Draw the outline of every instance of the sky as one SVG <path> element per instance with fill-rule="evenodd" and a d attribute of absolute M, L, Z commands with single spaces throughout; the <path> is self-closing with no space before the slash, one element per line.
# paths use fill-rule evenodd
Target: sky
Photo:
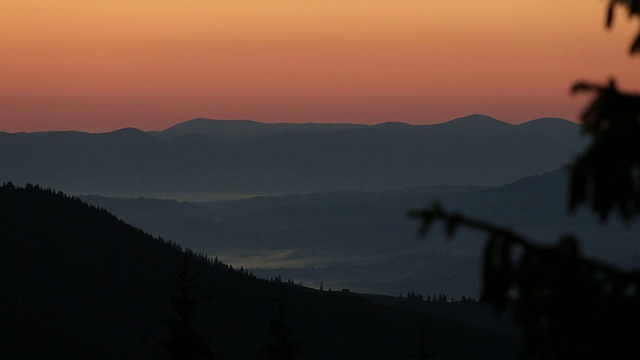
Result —
<path fill-rule="evenodd" d="M 582 79 L 604 82 L 614 76 L 622 89 L 640 89 L 640 61 L 626 52 L 639 27 L 619 11 L 613 30 L 604 29 L 605 0 L 540 0 L 534 1 L 478 0 L 179 0 L 1 0 L 0 13 L 0 132 L 67 130 L 102 132 L 131 126 L 144 130 L 160 130 L 191 118 L 246 119 L 267 122 L 342 122 L 371 124 L 395 120 L 419 125 L 437 123 L 479 112 L 510 123 L 520 123 L 540 117 L 560 117 L 575 121 L 590 97 L 569 95 L 571 83 Z"/>

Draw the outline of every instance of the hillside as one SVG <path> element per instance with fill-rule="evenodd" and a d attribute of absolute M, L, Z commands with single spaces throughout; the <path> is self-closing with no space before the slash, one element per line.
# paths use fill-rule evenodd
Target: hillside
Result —
<path fill-rule="evenodd" d="M 60 193 L 29 185 L 25 189 L 6 184 L 0 187 L 0 254 L 2 294 L 0 298 L 0 321 L 3 325 L 0 345 L 6 358 L 65 358 L 69 359 L 164 358 L 157 345 L 169 336 L 161 320 L 173 317 L 169 300 L 174 291 L 175 271 L 183 256 L 180 248 L 125 224 L 107 212 Z M 268 339 L 269 321 L 276 313 L 275 300 L 283 287 L 287 297 L 287 313 L 295 338 L 303 343 L 301 359 L 360 359 L 364 358 L 395 359 L 409 358 L 418 348 L 416 333 L 423 320 L 431 342 L 443 359 L 507 359 L 516 357 L 515 340 L 425 314 L 380 306 L 355 298 L 344 297 L 287 284 L 271 283 L 211 262 L 202 256 L 192 257 L 191 267 L 199 276 L 192 295 L 205 298 L 197 304 L 195 325 L 214 352 L 222 359 L 254 359 Z"/>

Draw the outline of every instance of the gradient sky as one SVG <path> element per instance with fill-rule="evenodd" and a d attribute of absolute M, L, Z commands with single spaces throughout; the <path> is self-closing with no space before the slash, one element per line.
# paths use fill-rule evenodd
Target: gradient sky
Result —
<path fill-rule="evenodd" d="M 576 120 L 589 96 L 572 97 L 567 90 L 577 78 L 603 82 L 614 75 L 623 89 L 640 88 L 640 62 L 626 53 L 638 27 L 620 12 L 612 32 L 604 29 L 605 0 L 549 0 L 527 1 L 499 0 L 321 0 L 178 0 L 1 0 L 0 13 L 0 131 L 78 130 L 100 132 L 129 126 L 156 131 L 192 118 L 250 119 L 267 122 L 341 122 L 372 123 L 400 121 L 418 124 L 435 123 L 474 113 L 486 114 L 507 122 L 518 123 L 540 117 L 553 116 Z"/>

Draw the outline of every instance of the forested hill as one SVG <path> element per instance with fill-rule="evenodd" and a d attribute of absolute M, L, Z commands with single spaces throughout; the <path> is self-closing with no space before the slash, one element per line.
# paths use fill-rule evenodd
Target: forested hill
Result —
<path fill-rule="evenodd" d="M 170 335 L 163 321 L 175 317 L 170 302 L 175 290 L 176 268 L 182 263 L 182 250 L 177 246 L 151 236 L 122 222 L 107 212 L 60 193 L 29 185 L 22 189 L 6 183 L 0 187 L 0 283 L 2 287 L 0 298 L 0 348 L 4 358 L 52 359 L 119 359 L 136 358 L 161 359 L 166 356 L 158 345 Z M 191 257 L 191 270 L 199 275 L 191 296 L 204 299 L 196 303 L 194 326 L 202 335 L 207 344 L 220 359 L 254 359 L 260 356 L 262 347 L 270 340 L 270 320 L 278 314 L 276 301 L 282 288 L 287 299 L 286 315 L 293 332 L 292 339 L 301 343 L 300 359 L 408 359 L 419 350 L 418 330 L 423 322 L 428 342 L 442 359 L 508 359 L 517 357 L 517 345 L 515 340 L 428 315 L 381 306 L 361 300 L 275 282 L 257 279 L 245 273 L 196 255 Z"/>

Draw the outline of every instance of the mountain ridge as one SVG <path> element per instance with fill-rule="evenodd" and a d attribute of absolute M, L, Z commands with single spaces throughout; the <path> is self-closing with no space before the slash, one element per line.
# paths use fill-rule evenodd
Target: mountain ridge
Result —
<path fill-rule="evenodd" d="M 72 134 L 103 135 L 117 133 L 135 133 L 140 132 L 163 138 L 179 136 L 194 133 L 206 134 L 217 128 L 234 127 L 239 130 L 249 130 L 273 128 L 272 132 L 295 132 L 334 131 L 351 129 L 374 128 L 410 128 L 421 129 L 445 126 L 466 127 L 497 126 L 519 127 L 538 126 L 542 123 L 564 123 L 568 126 L 574 126 L 579 127 L 580 125 L 565 119 L 556 117 L 543 117 L 530 120 L 517 124 L 510 123 L 482 114 L 471 114 L 439 123 L 427 124 L 418 124 L 396 121 L 388 121 L 371 124 L 320 122 L 295 123 L 291 122 L 263 122 L 247 119 L 228 119 L 196 118 L 180 122 L 161 130 L 144 131 L 134 127 L 125 127 L 103 132 L 93 132 L 74 130 L 59 130 L 24 132 L 8 132 L 0 131 L 0 135 L 35 134 Z"/>
<path fill-rule="evenodd" d="M 202 197 L 261 195 L 320 192 L 355 188 L 368 191 L 436 185 L 493 186 L 507 183 L 529 175 L 552 170 L 568 163 L 587 141 L 580 135 L 579 126 L 547 119 L 541 126 L 506 124 L 485 116 L 472 116 L 440 125 L 405 125 L 398 123 L 386 123 L 379 125 L 296 124 L 281 128 L 266 124 L 257 125 L 259 129 L 248 133 L 229 131 L 223 136 L 194 133 L 166 137 L 129 128 L 107 133 L 57 132 L 8 134 L 0 136 L 0 161 L 4 168 L 0 181 L 12 181 L 18 184 L 37 183 L 75 194 L 131 195 L 157 197 L 169 194 L 191 198 Z M 246 122 L 251 127 L 260 123 Z M 496 126 L 484 126 L 487 121 Z"/>
<path fill-rule="evenodd" d="M 254 140 L 258 138 L 280 132 L 302 133 L 307 132 L 329 132 L 360 129 L 359 130 L 376 128 L 381 129 L 410 130 L 424 132 L 433 131 L 437 132 L 478 131 L 512 130 L 521 126 L 526 127 L 536 126 L 537 122 L 563 121 L 569 126 L 579 127 L 579 125 L 560 118 L 538 118 L 519 124 L 508 123 L 483 114 L 472 114 L 436 124 L 414 124 L 391 121 L 373 124 L 335 123 L 268 123 L 251 120 L 230 120 L 197 118 L 179 123 L 160 131 L 150 131 L 151 135 L 164 139 L 194 133 L 204 134 L 228 141 L 239 141 Z"/>

